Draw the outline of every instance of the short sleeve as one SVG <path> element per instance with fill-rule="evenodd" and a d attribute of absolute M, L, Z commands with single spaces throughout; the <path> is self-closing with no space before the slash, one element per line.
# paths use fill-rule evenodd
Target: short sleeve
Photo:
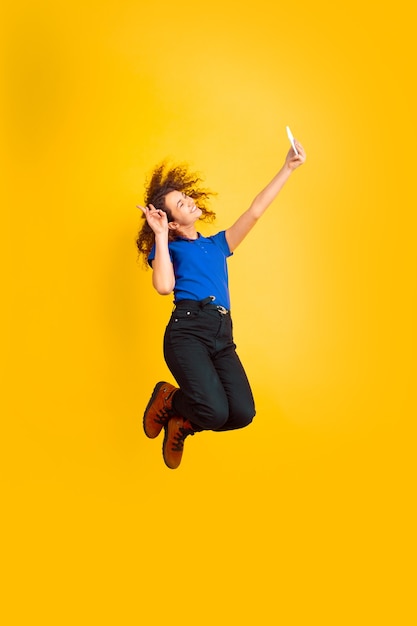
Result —
<path fill-rule="evenodd" d="M 220 248 L 226 258 L 231 256 L 234 254 L 230 250 L 226 237 L 226 231 L 224 230 L 222 231 L 221 231 L 215 235 L 209 238 L 210 239 Z"/>
<path fill-rule="evenodd" d="M 154 260 L 155 256 L 155 244 L 154 244 L 148 256 L 148 263 L 152 268 L 152 261 Z M 172 263 L 172 257 L 171 250 L 169 250 L 170 258 Z"/>

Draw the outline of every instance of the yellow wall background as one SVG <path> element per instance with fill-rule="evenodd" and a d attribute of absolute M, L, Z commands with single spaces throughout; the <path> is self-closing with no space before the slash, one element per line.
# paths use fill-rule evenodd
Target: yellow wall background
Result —
<path fill-rule="evenodd" d="M 263 624 L 267 625 L 412 624 L 414 620 L 414 459 L 416 311 L 414 30 L 408 3 L 351 2 L 243 3 L 214 0 L 208 3 L 113 0 L 66 2 L 11 2 L 2 11 L 4 191 L 3 266 L 4 323 L 3 502 L 5 624 Z M 205 433 L 187 441 L 182 466 L 174 473 L 163 466 L 159 441 L 146 440 L 140 422 L 155 381 L 171 377 L 163 361 L 161 341 L 172 299 L 158 297 L 136 255 L 135 242 L 145 178 L 155 163 L 165 156 L 188 161 L 219 194 L 212 204 L 218 215 L 216 230 L 228 226 L 278 170 L 287 152 L 286 123 L 307 150 L 308 162 L 294 174 L 273 206 L 230 261 L 235 338 L 257 399 L 257 416 L 251 428 L 231 433 Z"/>

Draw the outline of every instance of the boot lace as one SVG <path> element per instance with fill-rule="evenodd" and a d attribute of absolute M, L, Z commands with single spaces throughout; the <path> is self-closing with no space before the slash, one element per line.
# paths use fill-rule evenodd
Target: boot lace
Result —
<path fill-rule="evenodd" d="M 183 451 L 184 443 L 185 438 L 190 435 L 194 435 L 194 430 L 189 428 L 180 427 L 178 433 L 173 437 L 174 441 L 172 446 L 172 450 L 178 452 L 179 452 Z"/>
<path fill-rule="evenodd" d="M 174 414 L 173 410 L 168 408 L 163 408 L 157 413 L 155 419 L 154 417 L 154 422 L 155 422 L 164 426 Z"/>

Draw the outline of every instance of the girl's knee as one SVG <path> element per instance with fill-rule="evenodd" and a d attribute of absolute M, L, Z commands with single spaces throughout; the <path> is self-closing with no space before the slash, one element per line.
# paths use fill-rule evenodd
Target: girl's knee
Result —
<path fill-rule="evenodd" d="M 244 428 L 250 425 L 254 418 L 256 413 L 254 407 L 248 406 L 246 407 L 242 407 L 239 411 L 235 411 L 221 429 L 222 430 L 232 430 L 237 429 Z"/>
<path fill-rule="evenodd" d="M 194 417 L 190 420 L 203 430 L 210 430 L 217 431 L 243 428 L 247 426 L 252 422 L 256 412 L 253 403 L 243 403 L 238 407 L 234 407 L 234 410 L 230 411 L 229 403 L 218 401 L 208 405 L 206 404 L 195 407 Z"/>
<path fill-rule="evenodd" d="M 239 427 L 243 428 L 251 424 L 255 416 L 256 412 L 254 408 L 252 407 L 246 407 L 245 409 L 240 411 L 238 415 L 236 417 L 236 422 L 241 425 Z"/>
<path fill-rule="evenodd" d="M 195 423 L 205 430 L 220 430 L 228 420 L 229 416 L 229 410 L 227 405 L 225 405 L 218 403 L 216 405 L 200 407 L 196 412 L 194 419 Z"/>
<path fill-rule="evenodd" d="M 243 422 L 245 426 L 250 425 L 252 422 L 254 418 L 256 413 L 254 409 L 244 415 L 243 418 Z"/>

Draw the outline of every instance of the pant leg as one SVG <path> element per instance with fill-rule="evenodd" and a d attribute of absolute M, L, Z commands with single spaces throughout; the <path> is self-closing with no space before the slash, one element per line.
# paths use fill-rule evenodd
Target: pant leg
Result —
<path fill-rule="evenodd" d="M 222 431 L 243 428 L 251 423 L 255 415 L 254 399 L 246 373 L 238 356 L 234 347 L 224 349 L 217 354 L 214 363 L 217 372 L 228 399 L 229 411 L 229 415 L 225 424 L 215 430 Z"/>
<path fill-rule="evenodd" d="M 242 365 L 236 354 L 232 336 L 232 326 L 230 316 L 224 316 L 213 310 L 181 310 L 174 311 L 168 324 L 164 338 L 164 354 L 166 362 L 181 389 L 174 396 L 174 406 L 181 415 L 190 421 L 197 430 L 225 430 L 243 427 L 250 423 L 255 413 L 252 393 Z"/>

